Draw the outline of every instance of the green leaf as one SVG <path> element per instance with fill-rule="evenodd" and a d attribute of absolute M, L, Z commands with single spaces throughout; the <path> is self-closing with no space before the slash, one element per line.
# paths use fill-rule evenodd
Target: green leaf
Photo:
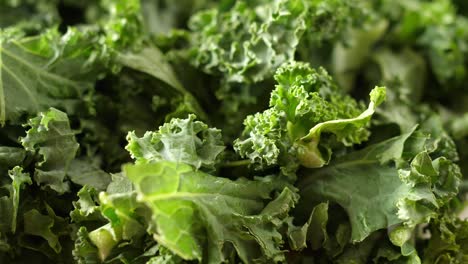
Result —
<path fill-rule="evenodd" d="M 338 37 L 347 24 L 355 18 L 354 11 L 358 9 L 353 1 L 317 1 L 299 0 L 243 1 L 226 1 L 210 9 L 201 10 L 192 16 L 188 22 L 189 32 L 184 34 L 177 32 L 176 36 L 182 36 L 188 47 L 180 51 L 178 45 L 174 45 L 173 51 L 197 68 L 209 74 L 216 83 L 207 88 L 209 94 L 214 94 L 221 104 L 219 116 L 221 124 L 216 126 L 223 128 L 224 134 L 233 138 L 238 136 L 237 129 L 242 119 L 248 115 L 262 110 L 265 98 L 271 90 L 271 80 L 276 70 L 283 64 L 293 61 L 299 57 L 305 61 L 312 60 L 309 52 L 326 41 Z M 203 82 L 202 89 L 206 89 L 207 83 Z M 184 70 L 181 75 L 187 74 Z"/>
<path fill-rule="evenodd" d="M 96 58 L 100 56 L 98 47 L 96 43 L 96 33 L 89 31 L 81 31 L 71 28 L 62 37 L 57 30 L 50 30 L 40 35 L 32 37 L 13 37 L 0 30 L 0 123 L 3 127 L 7 121 L 17 124 L 21 121 L 23 115 L 33 115 L 40 111 L 44 111 L 51 107 L 63 108 L 69 113 L 74 113 L 86 106 L 84 98 L 92 89 L 93 82 L 98 78 L 102 71 L 102 67 L 98 67 Z"/>
<path fill-rule="evenodd" d="M 105 260 L 110 254 L 112 250 L 119 242 L 115 236 L 116 236 L 110 224 L 101 227 L 89 233 L 89 239 L 92 243 L 97 249 L 96 252 L 101 262 Z"/>
<path fill-rule="evenodd" d="M 293 59 L 295 49 L 306 28 L 308 16 L 308 6 L 305 1 L 299 0 L 290 1 L 276 0 L 266 4 L 257 6 L 259 13 L 246 2 L 242 1 L 237 2 L 226 12 L 214 9 L 202 11 L 191 18 L 189 26 L 193 33 L 192 63 L 209 73 L 222 74 L 228 82 L 243 82 L 248 83 L 261 81 L 272 74 L 280 64 Z M 275 30 L 280 28 L 283 30 Z"/>
<path fill-rule="evenodd" d="M 339 42 L 335 45 L 333 49 L 331 61 L 333 72 L 335 74 L 337 82 L 348 91 L 352 89 L 355 82 L 356 76 L 357 73 L 366 62 L 371 54 L 374 44 L 385 34 L 388 27 L 388 21 L 384 20 L 380 20 L 378 21 L 370 21 L 359 28 L 353 28 L 349 29 L 344 33 L 346 41 L 345 43 Z"/>
<path fill-rule="evenodd" d="M 36 182 L 44 187 L 49 187 L 59 193 L 63 193 L 69 191 L 69 183 L 64 181 L 69 168 L 70 163 L 74 159 L 79 146 L 75 138 L 75 134 L 71 129 L 67 114 L 51 107 L 49 111 L 41 113 L 35 118 L 30 119 L 27 125 L 31 127 L 27 132 L 26 137 L 21 138 L 21 142 L 25 149 L 34 153 L 37 152 L 43 159 L 37 163 L 34 178 Z"/>
<path fill-rule="evenodd" d="M 2 189 L 7 189 L 9 196 L 0 197 L 0 211 L 2 218 L 0 221 L 0 232 L 5 233 L 15 233 L 17 228 L 18 213 L 20 205 L 21 191 L 26 184 L 31 186 L 32 181 L 28 173 L 23 173 L 23 168 L 18 166 L 17 166 L 8 172 L 9 177 L 13 181 L 9 184 L 2 186 L 1 185 Z"/>
<path fill-rule="evenodd" d="M 9 170 L 9 175 L 12 180 L 12 193 L 10 194 L 12 199 L 13 205 L 13 209 L 12 216 L 13 214 L 12 223 L 12 232 L 15 233 L 16 229 L 18 211 L 20 202 L 20 192 L 22 188 L 25 184 L 31 185 L 32 181 L 29 175 L 30 174 L 24 173 L 22 172 L 22 168 L 17 166 L 10 171 Z"/>
<path fill-rule="evenodd" d="M 158 48 L 153 46 L 149 46 L 144 48 L 137 53 L 124 53 L 118 55 L 117 60 L 125 66 L 145 73 L 150 75 L 156 78 L 161 80 L 182 93 L 187 93 L 187 92 L 177 78 L 170 64 L 166 60 L 164 56 Z"/>
<path fill-rule="evenodd" d="M 392 243 L 396 246 L 400 247 L 401 249 L 401 254 L 404 256 L 410 256 L 416 254 L 417 256 L 417 253 L 413 243 L 412 242 L 413 237 L 414 233 L 414 228 L 405 226 L 397 226 L 397 227 L 389 232 L 389 238 Z"/>
<path fill-rule="evenodd" d="M 110 194 L 123 193 L 132 192 L 134 189 L 132 182 L 122 173 L 119 173 L 115 174 L 111 174 L 112 180 L 110 184 L 108 186 L 106 192 Z"/>
<path fill-rule="evenodd" d="M 298 251 L 299 251 L 307 247 L 306 241 L 310 243 L 312 250 L 316 250 L 322 247 L 324 245 L 322 243 L 328 239 L 328 235 L 326 229 L 327 224 L 328 220 L 328 203 L 320 203 L 314 207 L 307 222 L 303 226 L 299 227 L 292 225 L 289 226 L 288 231 L 289 242 L 292 249 Z"/>
<path fill-rule="evenodd" d="M 247 157 L 260 168 L 276 165 L 292 170 L 299 165 L 312 168 L 327 164 L 333 151 L 341 146 L 349 146 L 366 141 L 370 133 L 366 128 L 377 106 L 382 103 L 385 98 L 385 88 L 377 87 L 370 92 L 371 101 L 366 111 L 354 99 L 342 93 L 333 81 L 330 75 L 322 68 L 315 70 L 308 63 L 292 62 L 283 65 L 276 71 L 275 78 L 278 84 L 271 94 L 270 108 L 263 112 L 247 117 L 244 122 L 245 128 L 241 137 L 234 142 L 234 149 L 243 157 Z M 321 136 L 322 133 L 327 134 L 326 138 Z"/>
<path fill-rule="evenodd" d="M 386 241 L 381 245 L 380 245 L 374 258 L 373 259 L 373 263 L 377 264 L 380 263 L 402 263 L 415 264 L 420 264 L 420 260 L 419 262 L 405 262 L 401 261 L 403 258 L 402 254 L 400 253 L 398 249 L 393 246 L 390 242 Z"/>
<path fill-rule="evenodd" d="M 189 164 L 198 169 L 202 168 L 210 170 L 213 170 L 221 154 L 225 148 L 221 136 L 221 131 L 214 128 L 210 128 L 204 123 L 199 121 L 195 121 L 196 115 L 189 115 L 187 119 L 172 119 L 170 123 L 166 123 L 154 132 L 146 132 L 142 138 L 138 138 L 134 132 L 130 132 L 127 137 L 128 144 L 126 148 L 135 160 L 137 164 L 152 163 L 164 160 L 184 163 Z"/>
<path fill-rule="evenodd" d="M 142 7 L 141 9 L 145 23 L 145 30 L 151 35 L 161 35 L 170 34 L 173 29 L 183 27 L 192 13 L 208 6 L 212 4 L 212 1 L 208 0 L 183 0 L 183 2 L 177 3 L 168 0 L 164 0 L 161 2 L 156 2 L 149 0 L 144 0 L 140 2 Z"/>
<path fill-rule="evenodd" d="M 331 133 L 335 134 L 339 141 L 347 141 L 347 137 L 363 129 L 368 124 L 370 119 L 375 112 L 376 108 L 385 100 L 386 91 L 384 87 L 375 87 L 370 93 L 370 102 L 368 108 L 357 117 L 346 119 L 339 119 L 327 121 L 318 124 L 311 128 L 307 135 L 301 138 L 298 147 L 298 157 L 302 165 L 309 168 L 314 168 L 321 167 L 328 163 L 329 159 L 324 159 L 318 148 L 319 141 L 322 133 Z"/>
<path fill-rule="evenodd" d="M 429 59 L 429 62 L 436 77 L 439 82 L 445 84 L 450 84 L 454 83 L 456 88 L 465 77 L 467 73 L 464 65 L 468 51 L 467 47 L 463 44 L 468 38 L 468 32 L 466 29 L 468 22 L 467 17 L 459 16 L 451 1 L 434 1 L 432 2 L 424 2 L 418 3 L 418 9 L 415 9 L 409 5 L 405 6 L 407 9 L 402 20 L 402 35 L 408 33 L 416 36 L 419 32 L 423 32 L 417 38 L 417 43 L 423 47 Z M 449 90 L 451 85 L 448 85 Z"/>
<path fill-rule="evenodd" d="M 77 236 L 75 242 L 73 252 L 72 250 L 73 257 L 77 264 L 96 264 L 100 263 L 97 252 L 97 248 L 93 245 L 89 239 L 88 234 L 86 227 L 81 226 L 76 234 Z"/>
<path fill-rule="evenodd" d="M 87 186 L 83 186 L 77 194 L 79 199 L 73 203 L 74 209 L 70 214 L 71 219 L 75 222 L 89 221 L 102 220 L 98 203 L 98 192 L 94 188 Z"/>
<path fill-rule="evenodd" d="M 55 0 L 42 0 L 36 1 L 16 0 L 14 1 L 2 1 L 0 4 L 0 12 L 2 15 L 0 18 L 0 28 L 5 28 L 9 27 L 17 30 L 24 31 L 28 33 L 35 33 L 47 27 L 59 22 L 60 19 Z"/>
<path fill-rule="evenodd" d="M 278 230 L 297 198 L 295 194 L 287 188 L 274 200 L 265 205 L 270 199 L 270 195 L 272 191 L 283 189 L 284 183 L 269 177 L 252 181 L 241 179 L 234 181 L 209 175 L 200 171 L 194 171 L 192 167 L 180 163 L 164 162 L 150 164 L 128 165 L 124 167 L 125 173 L 135 185 L 138 194 L 137 199 L 146 204 L 151 211 L 151 220 L 149 230 L 157 241 L 181 257 L 188 260 L 203 260 L 213 264 L 227 260 L 231 250 L 235 250 L 243 262 L 258 259 L 277 261 L 284 261 L 284 255 L 280 247 L 282 243 L 282 237 Z"/>
<path fill-rule="evenodd" d="M 326 228 L 328 220 L 328 203 L 321 203 L 315 207 L 310 216 L 309 221 L 310 222 L 309 227 L 307 231 L 307 239 L 310 243 L 313 250 L 317 250 L 321 247 L 323 242 L 329 239 L 328 238 Z"/>
<path fill-rule="evenodd" d="M 335 202 L 345 209 L 351 222 L 353 242 L 361 241 L 367 237 L 373 232 L 396 224 L 405 223 L 408 227 L 413 227 L 420 223 L 425 223 L 437 214 L 437 209 L 443 205 L 455 195 L 456 191 L 449 192 L 446 197 L 437 193 L 437 188 L 445 188 L 439 182 L 459 182 L 460 175 L 458 167 L 454 163 L 449 161 L 445 170 L 437 170 L 433 165 L 438 163 L 438 159 L 428 160 L 429 164 L 421 168 L 420 162 L 425 152 L 424 145 L 426 138 L 417 133 L 412 132 L 372 145 L 362 150 L 353 152 L 338 159 L 324 169 L 303 171 L 304 180 L 299 183 L 303 209 L 307 203 L 314 201 L 326 201 Z M 407 169 L 418 170 L 418 174 L 427 173 L 417 177 L 406 177 Z M 421 177 L 428 180 L 420 182 Z"/>
<path fill-rule="evenodd" d="M 114 52 L 122 51 L 128 48 L 140 46 L 142 41 L 142 20 L 140 10 L 140 1 L 136 0 L 102 0 L 100 3 L 104 10 L 107 14 L 101 22 L 101 26 L 105 36 L 104 40 L 107 47 L 111 48 Z M 101 39 L 98 43 L 102 43 Z M 118 65 L 113 65 L 118 67 Z"/>
<path fill-rule="evenodd" d="M 24 213 L 23 220 L 24 218 L 24 234 L 28 236 L 35 236 L 40 237 L 45 240 L 50 248 L 56 253 L 61 252 L 62 248 L 59 238 L 63 234 L 61 229 L 64 225 L 66 220 L 56 215 L 53 210 L 50 206 L 46 205 L 47 214 L 43 214 L 36 209 L 32 209 Z M 33 241 L 24 240 L 25 246 L 36 250 L 40 250 L 42 246 L 35 246 Z"/>
<path fill-rule="evenodd" d="M 345 250 L 342 255 L 339 256 L 335 261 L 335 263 L 340 264 L 364 264 L 369 263 L 368 260 L 371 255 L 372 251 L 381 235 L 380 233 L 373 233 L 362 242 L 354 245 L 352 245 Z"/>
<path fill-rule="evenodd" d="M 92 187 L 98 190 L 105 190 L 111 181 L 111 176 L 107 172 L 103 171 L 100 167 L 99 161 L 95 159 L 86 157 L 87 158 L 80 158 L 74 159 L 70 162 L 68 167 L 67 174 L 71 182 L 83 186 L 87 185 Z"/>
<path fill-rule="evenodd" d="M 158 48 L 153 46 L 148 46 L 135 53 L 122 53 L 117 56 L 116 61 L 124 66 L 147 74 L 155 78 L 164 82 L 176 91 L 182 96 L 184 103 L 189 110 L 199 116 L 204 120 L 208 120 L 207 115 L 199 105 L 197 101 L 190 92 L 186 90 L 177 78 L 170 64 L 166 60 L 164 56 Z"/>
<path fill-rule="evenodd" d="M 289 138 L 285 137 L 283 131 L 286 130 L 286 124 L 284 114 L 279 112 L 274 109 L 268 109 L 261 113 L 247 116 L 244 122 L 244 127 L 243 136 L 234 141 L 234 148 L 238 154 L 242 157 L 248 158 L 253 164 L 257 164 L 260 168 L 278 164 L 280 162 L 281 154 L 287 147 L 291 145 Z"/>
<path fill-rule="evenodd" d="M 431 233 L 431 237 L 429 241 L 428 246 L 424 249 L 423 262 L 425 264 L 433 263 L 437 264 L 448 263 L 465 263 L 468 259 L 468 221 L 463 221 L 454 216 L 446 215 L 431 222 L 429 229 Z"/>
<path fill-rule="evenodd" d="M 316 46 L 324 40 L 332 39 L 337 36 L 349 21 L 353 19 L 354 5 L 351 1 L 333 1 L 276 0 L 272 1 L 237 1 L 223 9 L 210 9 L 201 11 L 192 16 L 189 22 L 192 35 L 191 62 L 206 72 L 222 76 L 229 83 L 257 83 L 272 76 L 275 70 L 282 64 L 294 60 L 295 51 L 301 43 L 301 39 L 306 39 L 305 45 Z"/>
<path fill-rule="evenodd" d="M 6 170 L 15 166 L 15 165 L 19 165 L 22 164 L 26 156 L 26 151 L 22 148 L 14 147 L 0 146 L 0 171 Z"/>
<path fill-rule="evenodd" d="M 423 93 L 425 86 L 425 80 L 427 77 L 427 68 L 424 59 L 421 55 L 410 49 L 407 48 L 397 53 L 387 49 L 381 49 L 375 52 L 373 59 L 380 67 L 382 81 L 389 87 L 389 101 L 398 100 L 408 103 L 413 103 L 419 101 Z M 384 109 L 393 114 L 396 111 L 391 111 L 390 106 Z M 386 114 L 384 110 L 381 114 Z M 393 106 L 391 107 L 398 107 L 397 105 Z M 403 115 L 400 119 L 404 119 Z M 414 125 L 414 121 L 411 125 Z M 409 123 L 408 120 L 405 121 Z"/>
<path fill-rule="evenodd" d="M 110 222 L 89 233 L 89 238 L 98 249 L 98 255 L 102 261 L 106 260 L 116 246 L 123 241 L 128 241 L 131 243 L 140 238 L 145 234 L 145 224 L 141 222 L 142 214 L 145 210 L 142 205 L 136 201 L 136 194 L 132 192 L 109 194 L 102 192 L 99 196 L 100 205 L 99 209 L 103 217 L 104 217 Z"/>

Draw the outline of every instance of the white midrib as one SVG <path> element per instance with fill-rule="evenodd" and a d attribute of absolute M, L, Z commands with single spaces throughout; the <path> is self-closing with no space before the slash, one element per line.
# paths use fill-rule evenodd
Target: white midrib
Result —
<path fill-rule="evenodd" d="M 153 202 L 158 201 L 177 199 L 203 198 L 212 197 L 226 197 L 230 199 L 244 200 L 249 201 L 256 201 L 256 200 L 252 198 L 253 199 L 248 198 L 232 196 L 219 193 L 198 193 L 180 192 L 177 192 L 173 193 L 162 194 L 148 195 L 142 195 L 141 200 L 145 200 Z"/>

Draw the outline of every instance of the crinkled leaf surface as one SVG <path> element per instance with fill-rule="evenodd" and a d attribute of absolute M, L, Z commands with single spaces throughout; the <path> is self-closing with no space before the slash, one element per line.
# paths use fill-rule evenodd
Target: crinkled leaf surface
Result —
<path fill-rule="evenodd" d="M 242 137 L 235 141 L 234 147 L 241 156 L 248 158 L 262 167 L 274 165 L 293 166 L 294 163 L 307 167 L 321 167 L 329 161 L 332 151 L 331 145 L 336 145 L 340 143 L 346 146 L 363 142 L 367 139 L 369 132 L 366 127 L 377 106 L 382 103 L 385 98 L 385 88 L 376 87 L 370 94 L 371 101 L 367 110 L 362 109 L 360 105 L 353 99 L 342 93 L 325 70 L 321 68 L 314 70 L 308 63 L 292 62 L 284 65 L 277 70 L 275 77 L 278 84 L 271 95 L 270 108 L 263 112 L 247 117 L 244 123 L 245 127 Z M 335 138 L 321 139 L 321 133 L 335 134 Z"/>
<path fill-rule="evenodd" d="M 31 37 L 22 37 L 0 31 L 0 124 L 4 125 L 7 121 L 18 123 L 23 115 L 33 115 L 50 107 L 55 107 L 66 109 L 67 113 L 74 113 L 86 105 L 82 98 L 92 90 L 92 82 L 98 78 L 102 70 L 99 66 L 95 65 L 93 59 L 98 55 L 95 41 L 97 37 L 93 31 L 79 31 L 71 28 L 65 35 L 61 36 L 57 30 L 50 30 L 40 35 Z"/>
<path fill-rule="evenodd" d="M 302 173 L 305 178 L 299 185 L 301 189 L 302 208 L 306 208 L 307 203 L 313 201 L 333 201 L 345 209 L 349 217 L 352 229 L 352 241 L 361 241 L 378 229 L 386 228 L 395 224 L 402 223 L 412 227 L 419 223 L 427 222 L 430 218 L 435 216 L 437 209 L 447 201 L 444 195 L 438 194 L 437 189 L 442 187 L 452 198 L 456 191 L 456 187 L 448 186 L 444 183 L 459 182 L 460 174 L 456 165 L 449 162 L 446 168 L 438 168 L 439 159 L 431 160 L 423 148 L 426 138 L 418 133 L 410 132 L 405 134 L 371 146 L 338 159 L 327 167 L 319 170 L 307 170 Z M 411 164 L 404 163 L 407 159 L 412 160 Z M 405 168 L 409 167 L 409 171 Z"/>
<path fill-rule="evenodd" d="M 184 163 L 192 165 L 196 168 L 214 169 L 220 154 L 225 149 L 221 136 L 221 131 L 214 128 L 210 128 L 201 121 L 196 121 L 194 114 L 185 119 L 172 119 L 170 123 L 167 123 L 160 127 L 158 131 L 152 132 L 146 132 L 144 136 L 139 139 L 134 132 L 130 132 L 127 136 L 128 144 L 126 148 L 130 153 L 137 163 L 152 163 L 164 160 Z"/>
<path fill-rule="evenodd" d="M 34 178 L 37 183 L 45 187 L 49 187 L 59 193 L 65 192 L 69 190 L 69 185 L 65 180 L 66 175 L 69 168 L 70 162 L 74 159 L 79 146 L 75 138 L 75 132 L 71 130 L 67 114 L 52 107 L 49 111 L 41 113 L 36 117 L 29 120 L 28 125 L 31 128 L 27 131 L 27 135 L 20 140 L 25 149 L 34 153 L 36 152 L 43 158 L 38 162 Z"/>
<path fill-rule="evenodd" d="M 147 205 L 151 211 L 151 223 L 150 230 L 158 242 L 185 259 L 204 259 L 210 263 L 216 263 L 226 260 L 228 252 L 223 249 L 230 243 L 243 261 L 250 261 L 258 258 L 267 260 L 278 261 L 284 260 L 284 255 L 280 247 L 282 243 L 281 235 L 275 227 L 282 222 L 297 197 L 286 187 L 279 196 L 265 207 L 265 202 L 269 200 L 272 192 L 283 190 L 281 182 L 271 178 L 260 179 L 255 181 L 240 179 L 236 181 L 215 177 L 199 171 L 194 171 L 190 166 L 179 163 L 167 162 L 159 162 L 151 164 L 129 165 L 124 167 L 125 173 L 135 185 L 137 193 L 137 199 Z"/>

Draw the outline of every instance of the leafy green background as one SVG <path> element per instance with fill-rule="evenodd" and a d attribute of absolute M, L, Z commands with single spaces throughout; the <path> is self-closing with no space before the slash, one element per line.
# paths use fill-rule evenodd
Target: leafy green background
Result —
<path fill-rule="evenodd" d="M 468 5 L 462 0 L 270 0 L 183 0 L 179 1 L 159 0 L 0 0 L 0 263 L 251 263 L 468 263 L 468 222 L 459 217 L 467 202 L 468 146 L 468 69 Z"/>

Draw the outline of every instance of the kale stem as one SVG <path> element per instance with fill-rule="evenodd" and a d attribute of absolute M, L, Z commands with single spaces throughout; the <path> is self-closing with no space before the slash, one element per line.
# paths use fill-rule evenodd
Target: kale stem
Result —
<path fill-rule="evenodd" d="M 242 166 L 246 166 L 250 164 L 250 160 L 249 160 L 245 159 L 247 160 L 230 161 L 223 164 L 222 167 L 233 167 Z"/>

